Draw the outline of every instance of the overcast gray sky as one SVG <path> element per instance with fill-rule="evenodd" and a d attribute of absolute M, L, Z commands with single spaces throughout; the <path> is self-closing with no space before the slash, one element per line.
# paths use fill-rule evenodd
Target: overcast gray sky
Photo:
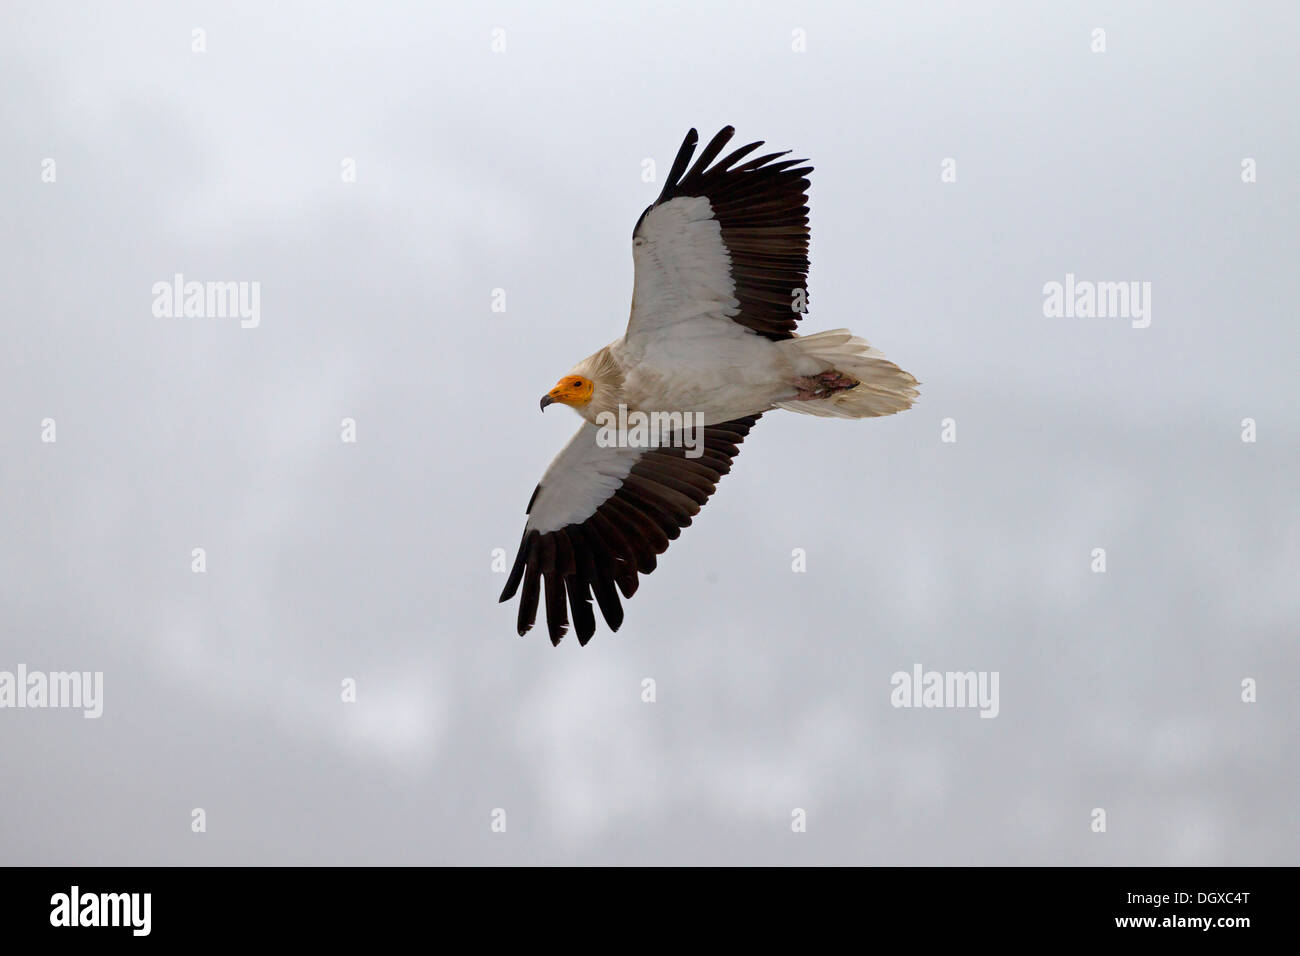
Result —
<path fill-rule="evenodd" d="M 546 863 L 1198 864 L 1300 863 L 1296 805 L 1299 412 L 1297 404 L 1297 8 L 1292 4 L 474 4 L 8 4 L 0 16 L 0 302 L 7 347 L 0 351 L 0 671 L 103 671 L 103 712 L 0 708 L 0 861 L 29 864 Z M 662 184 L 641 177 L 648 158 L 662 177 L 688 127 L 707 137 L 724 125 L 813 161 L 810 330 L 849 326 L 923 381 L 919 405 L 893 418 L 850 423 L 771 413 L 754 429 L 718 493 L 629 602 L 623 630 L 552 649 L 542 629 L 518 639 L 491 552 L 514 554 L 532 487 L 578 421 L 536 401 L 574 362 L 622 333 L 631 293 L 630 228 Z M 891 675 L 922 668 L 999 673 L 999 713 L 891 707 Z M 174 277 L 260 283 L 260 320 L 155 317 L 151 288 Z M 1080 280 L 1150 282 L 1150 319 L 1045 317 L 1044 284 Z"/>

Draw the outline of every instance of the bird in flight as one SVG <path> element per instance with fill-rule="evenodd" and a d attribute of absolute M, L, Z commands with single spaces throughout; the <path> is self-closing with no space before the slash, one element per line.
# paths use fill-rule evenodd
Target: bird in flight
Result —
<path fill-rule="evenodd" d="M 630 317 L 624 336 L 577 363 L 541 400 L 541 406 L 568 404 L 584 422 L 543 475 L 529 502 L 522 540 L 500 601 L 512 599 L 522 585 L 516 625 L 521 637 L 533 626 L 543 595 L 550 640 L 558 645 L 571 618 L 581 646 L 596 632 L 593 597 L 610 629 L 616 631 L 625 617 L 618 593 L 629 599 L 666 549 L 706 503 L 760 415 L 772 409 L 851 419 L 889 415 L 909 408 L 917 395 L 917 380 L 845 328 L 801 336 L 796 330 L 807 306 L 809 165 L 776 152 L 747 159 L 763 142 L 753 142 L 717 159 L 735 133 L 729 125 L 712 139 L 688 169 L 699 140 L 694 128 L 687 134 L 658 198 L 639 218 L 633 232 L 634 285 Z"/>

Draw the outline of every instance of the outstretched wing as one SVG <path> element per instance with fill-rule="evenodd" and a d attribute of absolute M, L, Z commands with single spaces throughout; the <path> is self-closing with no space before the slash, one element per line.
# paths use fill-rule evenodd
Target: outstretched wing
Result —
<path fill-rule="evenodd" d="M 698 138 L 693 128 L 681 146 L 660 196 L 639 218 L 633 236 L 635 273 L 633 303 L 627 334 L 629 342 L 680 322 L 704 318 L 727 319 L 772 340 L 790 339 L 806 307 L 809 235 L 807 197 L 809 167 L 804 160 L 773 161 L 788 153 L 772 153 L 741 163 L 762 141 L 741 147 L 709 167 L 735 133 L 730 125 L 718 133 L 687 172 Z"/>
<path fill-rule="evenodd" d="M 515 563 L 499 601 L 510 600 L 523 583 L 517 622 L 521 637 L 533 626 L 543 591 L 550 640 L 557 645 L 566 632 L 570 611 L 580 644 L 586 645 L 596 629 L 591 601 L 593 593 L 609 629 L 616 631 L 624 618 L 618 592 L 629 599 L 638 588 L 638 575 L 653 572 L 657 559 L 712 495 L 721 476 L 728 473 L 742 441 L 760 415 L 755 415 L 703 428 L 703 438 L 695 448 L 670 447 L 667 438 L 652 448 L 604 447 L 597 443 L 598 428 L 586 422 L 548 468 L 529 503 L 527 521 Z"/>

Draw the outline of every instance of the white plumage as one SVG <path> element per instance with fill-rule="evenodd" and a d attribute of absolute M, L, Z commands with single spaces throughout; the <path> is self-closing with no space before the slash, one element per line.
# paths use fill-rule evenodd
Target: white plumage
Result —
<path fill-rule="evenodd" d="M 530 509 L 526 529 L 545 533 L 555 531 L 590 515 L 618 489 L 642 451 L 633 447 L 601 447 L 595 441 L 597 426 L 585 422 L 553 461 L 540 482 L 538 494 Z"/>
<path fill-rule="evenodd" d="M 776 153 L 743 162 L 761 143 L 746 145 L 711 166 L 734 132 L 729 126 L 711 141 L 688 172 L 697 140 L 693 129 L 680 150 L 659 199 L 643 215 L 633 234 L 635 276 L 631 313 L 625 335 L 577 364 L 541 402 L 569 404 L 586 421 L 545 473 L 530 503 L 524 537 L 501 600 L 510 599 L 523 584 L 518 623 L 520 635 L 531 627 L 544 589 L 551 640 L 557 643 L 566 630 L 570 610 L 582 644 L 594 633 L 593 594 L 612 630 L 624 619 L 616 588 L 626 599 L 637 589 L 637 576 L 654 570 L 656 558 L 705 503 L 759 415 L 775 408 L 825 417 L 860 418 L 887 415 L 908 408 L 917 395 L 915 379 L 845 328 L 801 337 L 795 330 L 807 302 L 807 166 Z M 698 458 L 670 440 L 636 446 L 628 432 L 608 429 L 609 416 L 652 416 L 671 412 L 701 426 Z"/>

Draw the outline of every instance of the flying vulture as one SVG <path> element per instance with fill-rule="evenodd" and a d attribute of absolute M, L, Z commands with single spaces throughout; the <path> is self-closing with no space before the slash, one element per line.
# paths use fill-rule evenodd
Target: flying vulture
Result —
<path fill-rule="evenodd" d="M 809 166 L 776 152 L 747 159 L 762 143 L 745 145 L 718 159 L 735 133 L 729 125 L 711 140 L 688 170 L 698 139 L 694 128 L 687 134 L 658 198 L 639 218 L 633 231 L 634 289 L 626 335 L 579 362 L 541 400 L 541 406 L 568 404 L 585 421 L 548 468 L 530 499 L 521 545 L 500 600 L 510 600 L 522 586 L 516 626 L 521 637 L 533 626 L 543 594 L 550 640 L 558 645 L 571 617 L 580 645 L 588 643 L 596 627 L 592 596 L 611 630 L 617 630 L 625 617 L 618 593 L 629 599 L 661 554 L 706 503 L 761 414 L 772 409 L 843 418 L 883 417 L 911 407 L 918 382 L 862 339 L 842 329 L 800 336 L 795 329 L 806 310 L 809 231 L 807 197 Z"/>

